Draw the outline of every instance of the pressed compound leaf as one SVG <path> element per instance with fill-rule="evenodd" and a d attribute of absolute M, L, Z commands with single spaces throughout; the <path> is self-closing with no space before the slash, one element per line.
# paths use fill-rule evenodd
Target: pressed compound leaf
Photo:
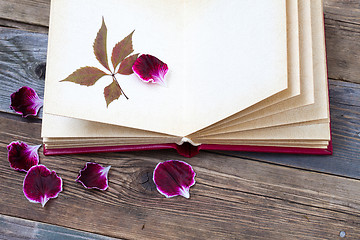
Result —
<path fill-rule="evenodd" d="M 88 86 L 91 86 L 95 84 L 97 80 L 106 75 L 108 75 L 106 73 L 102 71 L 97 68 L 93 67 L 85 67 L 78 69 L 71 74 L 65 79 L 60 82 L 66 81 L 73 82 L 77 84 Z"/>
<path fill-rule="evenodd" d="M 135 54 L 128 57 L 122 61 L 119 68 L 118 73 L 125 75 L 129 75 L 133 73 L 133 71 L 132 67 L 137 59 L 139 54 Z"/>
<path fill-rule="evenodd" d="M 104 96 L 106 101 L 107 107 L 113 101 L 117 99 L 121 96 L 121 89 L 118 83 L 114 80 L 113 81 L 111 84 L 104 88 Z"/>
<path fill-rule="evenodd" d="M 133 52 L 132 37 L 134 31 L 133 31 L 126 37 L 121 41 L 117 43 L 113 49 L 112 54 L 111 60 L 114 68 L 115 70 L 116 68 L 120 62 L 124 60 L 126 56 L 127 56 Z"/>
<path fill-rule="evenodd" d="M 97 34 L 96 38 L 93 45 L 94 51 L 96 58 L 106 69 L 110 71 L 107 54 L 107 28 L 104 21 L 104 18 L 102 18 L 102 25 L 100 29 Z"/>

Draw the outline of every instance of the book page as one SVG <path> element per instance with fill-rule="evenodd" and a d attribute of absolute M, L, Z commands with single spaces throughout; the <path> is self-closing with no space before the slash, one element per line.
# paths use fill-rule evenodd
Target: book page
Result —
<path fill-rule="evenodd" d="M 186 84 L 187 88 L 186 111 L 187 118 L 185 124 L 191 126 L 191 132 L 198 130 L 206 126 L 223 119 L 252 105 L 287 88 L 287 56 L 286 1 L 238 0 L 223 1 L 215 0 L 198 0 L 196 1 L 187 1 L 185 13 L 186 25 L 185 29 L 186 41 L 185 45 L 186 53 Z"/>
<path fill-rule="evenodd" d="M 212 143 L 212 140 L 221 140 L 224 142 L 228 140 L 232 141 L 241 140 L 297 140 L 295 139 L 304 140 L 324 140 L 329 141 L 330 139 L 329 123 L 319 123 L 317 124 L 310 124 L 308 125 L 304 124 L 300 124 L 274 127 L 270 128 L 266 128 L 237 132 L 222 134 L 215 137 L 205 137 L 194 140 L 195 142 L 208 143 Z"/>
<path fill-rule="evenodd" d="M 225 119 L 206 128 L 202 130 L 198 131 L 198 133 L 212 129 L 216 126 L 216 130 L 220 126 L 254 112 L 258 111 L 267 107 L 296 96 L 300 95 L 300 72 L 299 39 L 299 19 L 298 0 L 286 0 L 287 36 L 287 44 L 288 50 L 287 54 L 288 64 L 288 88 L 249 107 Z M 304 105 L 303 101 L 297 101 L 298 105 Z M 308 103 L 312 100 L 309 98 L 306 103 Z"/>
<path fill-rule="evenodd" d="M 76 0 L 53 0 L 51 7 L 48 59 L 46 76 L 44 112 L 57 115 L 147 130 L 159 130 L 164 133 L 179 134 L 183 113 L 182 99 L 184 90 L 184 80 L 183 41 L 183 12 L 182 1 L 166 1 L 156 0 L 152 1 L 140 0 Z M 106 72 L 105 68 L 97 61 L 93 51 L 93 43 L 101 26 L 103 16 L 107 29 L 107 52 L 110 67 L 113 47 L 134 30 L 132 39 L 133 43 L 134 53 L 152 54 L 169 65 L 170 70 L 167 75 L 167 87 L 141 81 L 135 74 L 127 75 L 116 74 L 119 85 L 130 99 L 128 100 L 122 95 L 119 99 L 114 101 L 107 107 L 104 95 L 104 90 L 112 81 L 111 76 L 105 76 L 100 79 L 92 86 L 83 86 L 70 82 L 60 82 L 77 69 L 86 66 L 96 67 Z"/>
<path fill-rule="evenodd" d="M 205 1 L 117 0 L 80 0 L 76 1 L 66 0 L 52 0 L 51 11 L 48 58 L 46 79 L 44 113 L 116 125 L 172 135 L 183 136 L 220 120 L 287 88 L 286 31 L 286 15 L 285 0 L 268 1 L 264 0 L 230 0 L 225 2 L 218 0 Z M 142 82 L 136 75 L 116 75 L 119 84 L 129 98 L 128 100 L 122 96 L 107 107 L 104 97 L 104 90 L 112 81 L 111 76 L 104 76 L 93 85 L 88 87 L 68 82 L 59 82 L 81 67 L 90 66 L 106 71 L 96 59 L 93 52 L 93 43 L 102 21 L 103 16 L 107 27 L 107 54 L 110 59 L 113 46 L 134 30 L 133 45 L 136 53 L 152 54 L 169 65 L 169 71 L 166 77 L 167 87 Z"/>
<path fill-rule="evenodd" d="M 281 125 L 290 124 L 301 122 L 305 122 L 309 123 L 318 121 L 329 122 L 327 75 L 326 71 L 325 42 L 323 28 L 322 14 L 321 1 L 314 2 L 311 2 L 311 16 L 312 34 L 313 54 L 311 57 L 313 58 L 313 71 L 315 82 L 314 81 L 315 97 L 315 103 L 310 105 L 293 109 L 277 114 L 234 125 L 219 129 L 215 129 L 209 132 L 205 135 L 209 136 L 215 134 L 228 133 L 226 132 L 244 131 L 252 129 L 264 128 Z M 302 61 L 312 62 L 311 61 L 304 59 Z M 310 1 L 304 1 L 303 3 L 308 2 L 310 5 Z"/>
<path fill-rule="evenodd" d="M 224 120 L 214 124 L 213 125 L 198 132 L 196 135 L 200 134 L 204 134 L 212 132 L 216 132 L 223 128 L 227 128 L 233 125 L 238 125 L 243 123 L 252 125 L 251 124 L 254 120 L 292 109 L 314 103 L 314 82 L 313 71 L 312 56 L 313 52 L 311 46 L 312 42 L 311 35 L 311 16 L 310 1 L 298 1 L 299 19 L 299 27 L 300 33 L 299 32 L 300 55 L 300 78 L 301 94 L 289 99 L 285 99 L 279 102 L 274 102 L 273 104 L 269 104 L 264 108 L 257 109 L 257 104 Z M 287 2 L 289 6 L 295 4 L 295 0 L 291 0 Z M 295 37 L 289 37 L 289 39 L 293 39 Z M 297 67 L 292 65 L 288 67 Z M 288 118 L 282 118 L 286 121 Z M 291 30 L 289 34 L 293 33 Z M 292 78 L 292 75 L 288 76 Z M 254 107 L 256 111 L 253 111 Z"/>
<path fill-rule="evenodd" d="M 326 66 L 325 41 L 322 2 L 320 1 L 311 3 L 312 36 L 313 42 L 313 63 L 315 83 L 315 102 L 314 104 L 288 111 L 283 114 L 278 114 L 283 118 L 291 119 L 293 115 L 299 119 L 307 118 L 314 119 L 311 121 L 305 121 L 288 125 L 271 127 L 248 130 L 240 131 L 230 131 L 226 133 L 222 133 L 200 137 L 192 140 L 196 142 L 207 143 L 213 143 L 226 142 L 235 144 L 235 142 L 243 143 L 241 139 L 250 141 L 257 140 L 269 140 L 269 141 L 281 139 L 291 139 L 326 140 L 330 140 L 328 89 Z M 268 117 L 267 121 L 272 121 Z"/>
<path fill-rule="evenodd" d="M 137 137 L 141 138 L 158 137 L 169 138 L 174 136 L 159 133 L 136 129 L 107 124 L 72 118 L 65 117 L 49 114 L 43 113 L 41 137 L 46 138 L 78 138 L 76 139 L 85 138 L 120 138 L 124 138 Z"/>

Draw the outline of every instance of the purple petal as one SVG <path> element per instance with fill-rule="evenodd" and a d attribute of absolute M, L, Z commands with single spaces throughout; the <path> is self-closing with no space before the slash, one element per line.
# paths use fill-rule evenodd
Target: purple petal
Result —
<path fill-rule="evenodd" d="M 12 141 L 7 147 L 8 153 L 8 160 L 10 164 L 11 168 L 12 168 L 19 171 L 27 171 L 33 166 L 38 164 L 39 163 L 39 159 L 38 150 L 41 146 L 42 145 L 38 145 L 30 146 L 23 142 L 16 141 Z"/>
<path fill-rule="evenodd" d="M 146 82 L 150 82 L 157 83 L 161 85 L 166 85 L 165 80 L 165 76 L 168 70 L 168 66 L 160 60 L 157 58 L 151 55 L 143 54 L 136 60 L 132 67 L 133 70 L 140 79 Z"/>
<path fill-rule="evenodd" d="M 16 112 L 20 114 L 24 117 L 26 117 L 30 115 L 36 116 L 41 106 L 42 108 L 43 102 L 38 96 L 34 89 L 25 86 L 21 88 L 17 91 L 12 94 L 11 95 L 11 103 L 10 108 L 14 110 Z"/>
<path fill-rule="evenodd" d="M 170 160 L 157 164 L 154 170 L 153 177 L 154 182 L 159 192 L 168 198 L 175 196 L 180 195 L 186 198 L 190 198 L 189 188 L 195 184 L 195 176 L 196 174 L 193 169 L 190 165 L 182 161 L 174 160 Z"/>
<path fill-rule="evenodd" d="M 102 166 L 96 163 L 94 163 L 88 162 L 82 170 L 80 170 L 79 175 L 76 180 L 76 181 L 81 183 L 85 188 L 89 189 L 93 189 L 106 190 L 108 187 L 108 173 L 111 166 L 106 167 L 102 167 Z"/>
<path fill-rule="evenodd" d="M 57 197 L 62 190 L 62 178 L 58 177 L 55 171 L 51 171 L 43 165 L 37 165 L 30 168 L 25 177 L 23 184 L 23 191 L 25 196 L 30 202 L 41 203 L 43 207 L 49 199 Z"/>

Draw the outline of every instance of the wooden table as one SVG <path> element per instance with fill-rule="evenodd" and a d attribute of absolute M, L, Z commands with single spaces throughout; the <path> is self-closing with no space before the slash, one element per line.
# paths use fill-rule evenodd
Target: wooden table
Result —
<path fill-rule="evenodd" d="M 33 144 L 41 144 L 40 131 L 42 113 L 36 118 L 24 119 L 9 110 L 9 95 L 23 85 L 32 86 L 42 97 L 44 84 L 44 71 L 46 56 L 49 7 L 50 0 L 0 0 L 0 26 L 6 27 L 0 29 L 0 146 L 0 239 L 105 239 L 112 238 L 135 239 L 344 239 L 360 239 L 360 4 L 359 0 L 325 0 L 325 14 L 331 112 L 334 156 L 310 156 L 225 152 L 203 152 L 190 159 L 183 158 L 173 151 L 156 151 L 58 156 L 46 157 L 40 152 L 40 161 L 63 178 L 63 191 L 57 199 L 49 201 L 43 209 L 40 204 L 30 203 L 22 194 L 22 182 L 25 174 L 13 171 L 9 166 L 6 147 L 10 142 L 18 140 Z M 159 194 L 147 178 L 157 163 L 169 159 L 185 160 L 192 165 L 197 173 L 197 183 L 191 189 L 191 199 L 179 197 L 168 199 Z M 89 161 L 112 166 L 109 175 L 109 189 L 104 192 L 87 190 L 74 181 L 83 165 Z"/>

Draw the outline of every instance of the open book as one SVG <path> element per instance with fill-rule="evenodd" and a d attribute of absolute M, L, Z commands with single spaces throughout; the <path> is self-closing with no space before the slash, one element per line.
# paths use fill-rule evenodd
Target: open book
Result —
<path fill-rule="evenodd" d="M 332 154 L 322 0 L 195 0 L 101 0 L 52 0 L 51 7 L 42 135 L 45 147 L 45 154 L 56 154 L 174 148 L 184 155 L 190 156 L 195 154 L 201 149 L 326 154 Z M 142 81 L 137 74 L 119 74 L 115 51 L 116 46 L 123 46 L 130 37 L 135 58 L 144 54 L 155 56 L 169 67 L 164 80 L 167 86 Z M 78 82 L 66 81 L 70 75 L 86 66 L 96 67 L 101 72 L 111 71 L 110 75 L 102 75 L 90 84 L 83 84 L 84 80 L 76 76 Z M 112 84 L 122 88 L 116 97 L 107 95 Z"/>

